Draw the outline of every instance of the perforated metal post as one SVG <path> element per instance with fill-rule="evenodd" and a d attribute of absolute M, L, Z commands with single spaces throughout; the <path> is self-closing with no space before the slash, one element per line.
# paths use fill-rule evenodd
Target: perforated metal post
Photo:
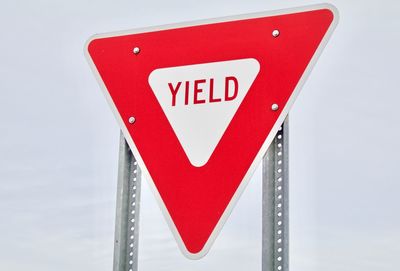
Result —
<path fill-rule="evenodd" d="M 262 221 L 262 236 L 263 240 L 262 247 L 262 271 L 289 271 L 288 259 L 289 249 L 288 242 L 288 152 L 288 120 L 287 118 L 276 136 L 263 159 L 263 197 L 262 210 L 263 214 Z"/>
<path fill-rule="evenodd" d="M 139 226 L 140 194 L 141 174 L 140 169 L 124 137 L 121 132 L 120 140 L 119 161 L 118 178 L 116 219 L 115 230 L 114 256 L 113 271 L 138 271 L 138 248 Z"/>
<path fill-rule="evenodd" d="M 262 271 L 288 271 L 288 194 L 288 120 L 286 120 L 276 136 L 263 159 L 262 218 Z M 121 132 L 120 147 L 117 198 L 117 207 L 115 233 L 114 260 L 113 271 L 138 271 L 138 251 L 140 196 L 141 173 L 136 161 Z"/>

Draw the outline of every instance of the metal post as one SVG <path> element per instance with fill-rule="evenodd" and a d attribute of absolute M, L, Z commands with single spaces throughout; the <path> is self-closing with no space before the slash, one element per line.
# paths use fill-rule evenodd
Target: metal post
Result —
<path fill-rule="evenodd" d="M 263 159 L 262 218 L 262 271 L 288 271 L 288 186 L 288 120 L 285 120 Z M 120 145 L 117 198 L 117 206 L 115 232 L 114 260 L 113 271 L 138 271 L 138 257 L 140 194 L 141 173 L 136 161 L 121 132 Z"/>
<path fill-rule="evenodd" d="M 114 256 L 113 271 L 138 271 L 138 248 L 139 226 L 140 194 L 141 174 L 140 169 L 122 133 L 121 132 L 120 141 L 118 178 L 117 195 L 117 205 L 115 231 Z"/>
<path fill-rule="evenodd" d="M 287 118 L 276 136 L 263 159 L 263 171 L 262 224 L 262 271 L 288 271 L 289 267 L 288 254 L 289 256 L 288 245 L 288 200 L 288 120 Z"/>

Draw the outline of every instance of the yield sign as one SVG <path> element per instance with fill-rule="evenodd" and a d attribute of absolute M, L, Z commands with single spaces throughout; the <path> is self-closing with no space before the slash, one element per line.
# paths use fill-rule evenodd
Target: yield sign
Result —
<path fill-rule="evenodd" d="M 323 48 L 337 23 L 337 13 L 335 8 L 328 4 L 285 11 L 262 13 L 169 26 L 150 28 L 95 36 L 88 41 L 86 54 L 101 84 L 128 143 L 153 189 L 171 229 L 183 253 L 190 258 L 200 258 L 206 254 L 261 159 L 282 123 Z"/>

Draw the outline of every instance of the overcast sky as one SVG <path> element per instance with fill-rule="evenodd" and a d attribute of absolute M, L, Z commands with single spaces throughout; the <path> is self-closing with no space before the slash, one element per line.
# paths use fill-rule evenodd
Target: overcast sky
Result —
<path fill-rule="evenodd" d="M 300 6 L 320 2 L 312 1 L 225 0 L 111 1 L 0 0 L 0 261 L 0 269 L 9 271 L 32 270 L 50 271 L 111 270 L 112 264 L 119 128 L 83 55 L 83 46 L 89 36 L 98 33 L 223 16 Z M 400 78 L 399 74 L 400 52 L 400 1 L 338 0 L 332 2 L 339 9 L 341 18 L 338 27 L 307 82 L 290 115 L 290 254 L 291 269 L 298 271 L 355 271 L 391 271 L 397 268 L 400 249 L 400 173 L 399 169 L 400 135 Z M 159 270 L 260 270 L 261 206 L 261 175 L 258 169 L 210 252 L 203 260 L 194 263 L 183 258 L 146 183 L 143 186 L 139 268 L 144 271 Z"/>

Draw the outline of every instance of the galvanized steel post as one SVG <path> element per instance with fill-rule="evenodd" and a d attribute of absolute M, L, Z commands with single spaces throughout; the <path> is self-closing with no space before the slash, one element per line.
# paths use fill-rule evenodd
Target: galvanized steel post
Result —
<path fill-rule="evenodd" d="M 262 214 L 262 271 L 289 271 L 288 230 L 289 230 L 288 195 L 288 120 L 287 118 L 271 144 L 266 154 L 263 159 L 263 181 Z"/>
<path fill-rule="evenodd" d="M 262 271 L 289 271 L 288 260 L 288 214 L 288 120 L 286 120 L 277 134 L 263 159 L 262 218 Z M 129 147 L 121 132 L 119 163 L 117 197 L 117 207 L 115 231 L 114 258 L 113 271 L 138 271 L 138 264 L 139 218 L 140 202 L 140 192 L 141 176 L 140 169 Z"/>
<path fill-rule="evenodd" d="M 138 265 L 139 218 L 140 202 L 140 196 L 141 174 L 140 169 L 122 133 L 121 134 L 120 139 L 119 162 L 118 176 L 117 199 L 115 230 L 114 256 L 113 271 L 138 271 Z"/>

